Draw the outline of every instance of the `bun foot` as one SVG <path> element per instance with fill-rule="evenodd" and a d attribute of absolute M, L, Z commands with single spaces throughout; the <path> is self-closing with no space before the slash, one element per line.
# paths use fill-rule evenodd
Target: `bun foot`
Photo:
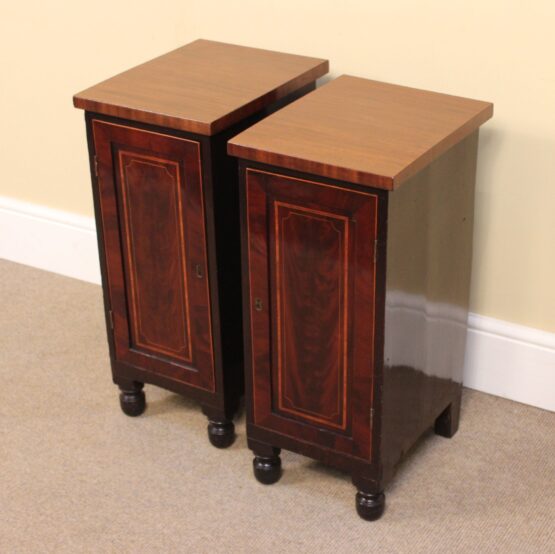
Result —
<path fill-rule="evenodd" d="M 359 491 L 356 493 L 356 507 L 358 515 L 363 519 L 369 521 L 374 521 L 380 518 L 384 512 L 385 504 L 385 496 L 383 493 L 375 494 L 369 494 Z"/>
<path fill-rule="evenodd" d="M 128 390 L 120 389 L 120 405 L 123 412 L 130 417 L 136 417 L 140 415 L 145 411 L 146 405 L 145 395 L 142 389 L 142 383 L 141 386 L 133 390 Z"/>
<path fill-rule="evenodd" d="M 209 421 L 207 429 L 210 443 L 217 448 L 226 448 L 233 444 L 235 437 L 235 430 L 233 422 L 229 421 L 221 422 Z"/>
<path fill-rule="evenodd" d="M 282 473 L 281 462 L 279 455 L 269 457 L 257 456 L 256 455 L 253 461 L 253 468 L 255 477 L 260 483 L 268 485 L 277 482 L 280 478 Z"/>

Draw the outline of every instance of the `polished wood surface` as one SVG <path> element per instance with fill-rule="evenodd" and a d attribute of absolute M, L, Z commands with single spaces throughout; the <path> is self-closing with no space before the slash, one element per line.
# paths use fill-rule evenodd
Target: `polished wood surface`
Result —
<path fill-rule="evenodd" d="M 117 358 L 210 391 L 214 390 L 214 367 L 212 345 L 203 198 L 200 168 L 200 146 L 198 142 L 96 120 L 92 122 L 95 141 L 103 222 Z"/>
<path fill-rule="evenodd" d="M 386 481 L 391 478 L 394 466 L 420 435 L 434 425 L 439 435 L 451 436 L 457 428 L 465 352 L 471 271 L 474 212 L 474 191 L 478 146 L 478 132 L 474 132 L 389 196 L 388 209 L 387 259 L 384 334 L 383 395 L 381 453 Z"/>
<path fill-rule="evenodd" d="M 246 293 L 249 312 L 252 357 L 253 415 L 256 426 L 285 433 L 324 447 L 367 460 L 371 458 L 371 422 L 374 343 L 374 240 L 377 230 L 377 195 L 346 190 L 323 183 L 297 179 L 257 169 L 247 169 L 245 206 L 247 217 L 248 289 Z"/>
<path fill-rule="evenodd" d="M 349 219 L 340 214 L 309 208 L 303 205 L 274 201 L 273 205 L 275 226 L 273 230 L 275 291 L 276 295 L 277 359 L 275 396 L 279 410 L 307 420 L 342 429 L 347 427 L 346 409 L 347 399 L 346 331 L 348 316 L 348 289 Z"/>
<path fill-rule="evenodd" d="M 493 115 L 493 105 L 489 103 L 344 75 L 334 80 L 234 137 L 229 143 L 227 152 L 240 158 L 358 184 L 393 190 L 475 130 Z"/>
<path fill-rule="evenodd" d="M 198 40 L 120 74 L 74 95 L 74 105 L 85 110 L 205 135 L 213 135 L 278 101 L 295 91 L 313 82 L 328 71 L 328 60 L 288 54 L 205 40 Z"/>

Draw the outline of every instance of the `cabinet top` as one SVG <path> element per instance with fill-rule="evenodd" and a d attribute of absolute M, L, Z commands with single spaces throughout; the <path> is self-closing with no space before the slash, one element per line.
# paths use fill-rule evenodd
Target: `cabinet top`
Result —
<path fill-rule="evenodd" d="M 245 159 L 359 184 L 391 190 L 419 171 L 455 144 L 470 134 L 493 115 L 494 104 L 344 75 L 334 80 L 266 118 L 231 139 L 228 144 L 229 154 Z"/>
<path fill-rule="evenodd" d="M 74 106 L 89 111 L 206 135 L 215 134 L 275 102 L 327 73 L 329 65 L 327 60 L 288 54 L 205 40 L 198 40 L 113 77 L 81 92 L 74 96 Z"/>

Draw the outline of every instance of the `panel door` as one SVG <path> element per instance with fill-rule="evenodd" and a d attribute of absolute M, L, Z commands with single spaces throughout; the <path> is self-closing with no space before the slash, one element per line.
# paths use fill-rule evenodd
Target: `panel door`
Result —
<path fill-rule="evenodd" d="M 246 172 L 247 233 L 248 253 L 254 423 L 258 426 L 367 460 L 371 458 L 371 420 L 374 348 L 375 241 L 377 230 L 377 196 L 369 193 L 346 190 L 332 185 L 285 176 L 250 168 Z"/>
<path fill-rule="evenodd" d="M 148 371 L 209 391 L 214 391 L 214 371 L 202 182 L 199 142 L 101 121 L 93 120 L 93 129 L 97 166 L 109 292 L 113 321 L 116 359 Z"/>

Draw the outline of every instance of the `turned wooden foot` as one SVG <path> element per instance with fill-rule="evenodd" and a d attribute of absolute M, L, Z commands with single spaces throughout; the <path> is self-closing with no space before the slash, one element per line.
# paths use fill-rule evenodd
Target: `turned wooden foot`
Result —
<path fill-rule="evenodd" d="M 145 411 L 146 405 L 145 395 L 143 391 L 143 383 L 134 382 L 126 386 L 120 385 L 120 405 L 123 412 L 130 417 L 135 417 L 140 415 Z"/>
<path fill-rule="evenodd" d="M 215 407 L 207 405 L 202 405 L 202 411 L 207 417 L 209 421 L 207 429 L 209 441 L 214 446 L 218 448 L 226 448 L 233 444 L 235 437 L 235 428 L 232 419 L 235 412 L 236 406 L 228 407 L 224 409 L 220 407 Z"/>
<path fill-rule="evenodd" d="M 268 485 L 277 482 L 280 478 L 282 473 L 281 464 L 281 459 L 278 454 L 271 457 L 257 456 L 256 455 L 253 461 L 253 468 L 255 477 L 260 483 Z"/>
<path fill-rule="evenodd" d="M 452 438 L 457 431 L 459 426 L 460 408 L 460 397 L 451 403 L 438 417 L 435 422 L 435 434 L 448 438 Z"/>
<path fill-rule="evenodd" d="M 254 452 L 254 459 L 252 462 L 252 468 L 257 481 L 265 485 L 270 485 L 280 480 L 281 475 L 281 459 L 278 455 L 282 450 L 264 443 L 249 439 L 249 448 Z"/>
<path fill-rule="evenodd" d="M 362 491 L 358 491 L 356 494 L 356 509 L 359 516 L 363 519 L 369 521 L 375 521 L 381 517 L 385 508 L 385 493 L 373 494 L 366 493 Z"/>
<path fill-rule="evenodd" d="M 280 478 L 282 473 L 281 466 L 280 449 L 267 444 L 248 438 L 248 444 L 255 456 L 253 462 L 253 469 L 255 477 L 260 483 L 269 485 L 277 482 Z"/>
<path fill-rule="evenodd" d="M 226 448 L 233 444 L 235 437 L 235 430 L 233 422 L 229 420 L 221 421 L 214 421 L 210 420 L 207 427 L 209 440 L 212 445 L 218 448 Z"/>

